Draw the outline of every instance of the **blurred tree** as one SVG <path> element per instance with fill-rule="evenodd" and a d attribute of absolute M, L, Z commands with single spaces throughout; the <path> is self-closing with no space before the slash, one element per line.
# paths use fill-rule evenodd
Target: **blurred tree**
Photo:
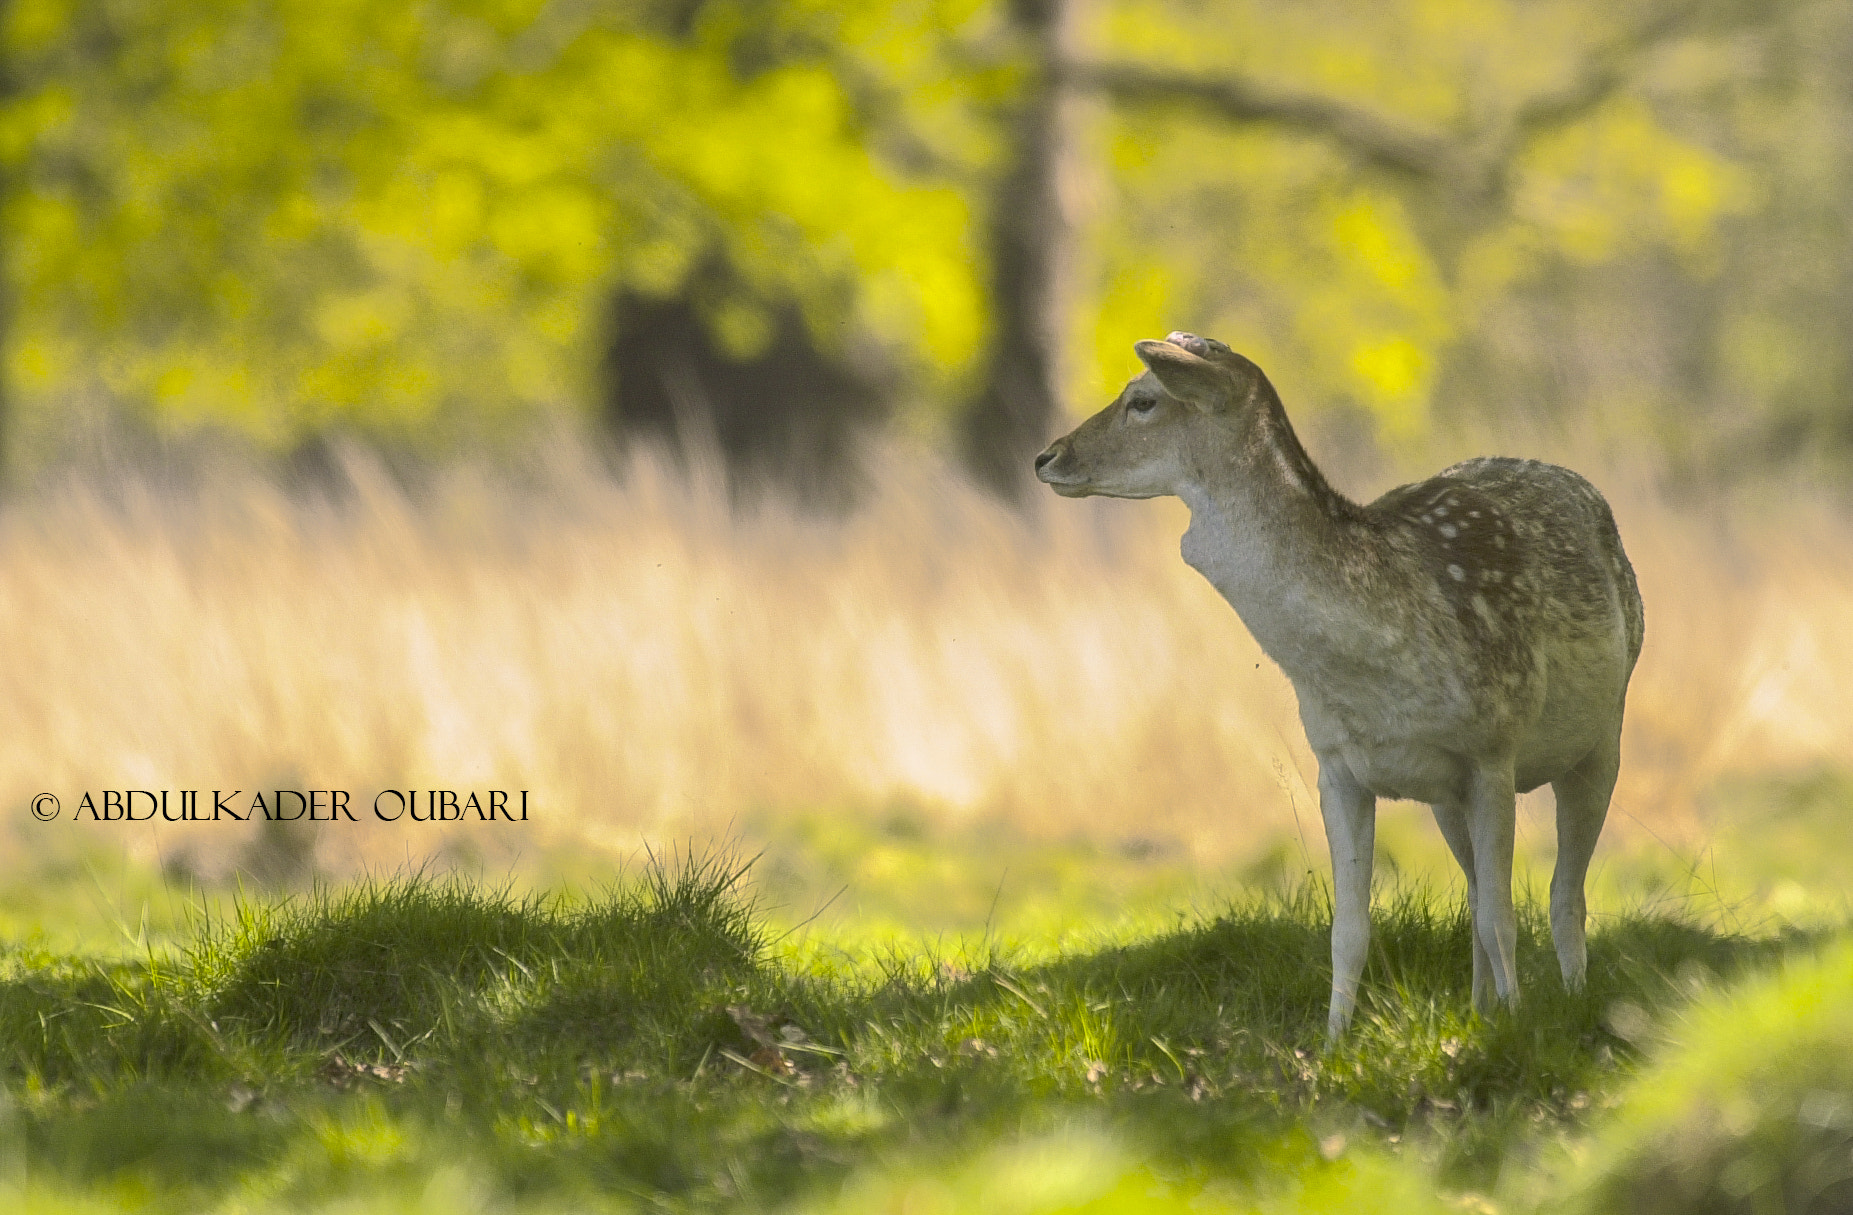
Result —
<path fill-rule="evenodd" d="M 663 435 L 681 448 L 710 446 L 728 462 L 736 487 L 775 481 L 812 503 L 842 503 L 853 490 L 855 440 L 892 416 L 898 403 L 913 424 L 928 421 L 918 403 L 928 393 L 942 398 L 974 351 L 985 317 L 980 282 L 962 232 L 923 232 L 917 219 L 889 209 L 833 222 L 866 221 L 891 237 L 954 240 L 937 248 L 902 247 L 908 259 L 892 267 L 849 266 L 811 285 L 809 299 L 794 291 L 785 255 L 766 274 L 742 265 L 738 242 L 728 239 L 727 223 L 713 225 L 694 269 L 671 282 L 621 281 L 615 293 L 606 368 L 606 415 L 621 434 Z M 879 172 L 917 181 L 964 185 L 982 154 L 981 122 L 985 68 L 964 73 L 976 86 L 936 100 L 930 91 L 949 74 L 950 28 L 969 21 L 977 6 L 964 0 L 922 6 L 875 3 L 759 6 L 731 25 L 733 73 L 745 77 L 803 62 L 824 71 L 842 92 L 848 124 Z M 690 25 L 700 27 L 699 14 L 732 9 L 711 0 L 688 10 Z M 918 303 L 959 310 L 935 322 Z M 780 144 L 772 139 L 764 154 L 778 156 Z"/>
<path fill-rule="evenodd" d="M 282 450 L 334 428 L 431 448 L 492 436 L 561 405 L 674 426 L 673 361 L 691 363 L 721 446 L 781 451 L 768 465 L 834 460 L 857 423 L 889 412 L 917 432 L 956 433 L 976 473 L 1011 493 L 1068 397 L 1094 404 L 1128 370 L 1130 341 L 1181 326 L 1216 332 L 1260 357 L 1307 407 L 1356 410 L 1394 441 L 1479 410 L 1578 419 L 1617 443 L 1651 443 L 1702 471 L 1746 450 L 1853 457 L 1849 193 L 1849 7 L 1834 1 L 1405 0 L 1369 7 L 1337 0 L 755 0 L 322 0 L 12 0 L 0 51 L 16 85 L 0 106 L 8 314 L 8 434 L 19 460 L 40 460 L 86 401 L 167 430 L 230 427 Z"/>
<path fill-rule="evenodd" d="M 1029 484 L 1027 472 L 1032 454 L 1048 441 L 1054 421 L 1062 416 L 1066 363 L 1063 336 L 1075 298 L 1073 242 L 1080 224 L 1075 198 L 1078 148 L 1084 117 L 1067 68 L 1076 57 L 1079 22 L 1075 0 L 1009 0 L 1006 4 L 1022 63 L 1017 95 L 1009 109 L 1007 157 L 991 193 L 989 223 L 990 287 L 993 321 L 984 378 L 963 416 L 962 452 L 966 465 L 983 484 L 1010 499 L 1018 499 Z"/>
<path fill-rule="evenodd" d="M 363 0 L 287 5 L 253 0 L 20 0 L 8 19 L 7 44 L 24 68 L 25 90 L 7 116 L 5 149 L 21 180 L 8 202 L 7 226 L 23 252 L 10 269 L 22 305 L 10 355 L 15 376 L 38 406 L 20 428 L 42 448 L 72 397 L 104 398 L 164 429 L 227 425 L 281 449 L 332 427 L 433 447 L 498 433 L 536 411 L 595 397 L 614 292 L 672 299 L 704 264 L 729 266 L 727 289 L 702 296 L 702 320 L 719 350 L 752 358 L 794 311 L 826 356 L 866 340 L 925 385 L 956 374 L 982 333 L 984 301 L 966 244 L 967 204 L 952 185 L 896 174 L 868 148 L 846 85 L 815 47 L 814 15 L 804 3 L 651 5 L 465 1 L 410 7 Z"/>
<path fill-rule="evenodd" d="M 10 330 L 11 294 L 9 277 L 3 269 L 10 261 L 11 243 L 7 238 L 8 234 L 0 224 L 0 490 L 6 487 L 8 463 L 8 442 L 11 422 L 10 391 L 4 356 Z M 0 42 L 0 114 L 11 109 L 16 89 L 12 58 L 4 44 Z M 0 157 L 0 201 L 10 194 L 10 165 L 4 157 Z M 0 30 L 7 27 L 11 0 L 0 0 Z"/>

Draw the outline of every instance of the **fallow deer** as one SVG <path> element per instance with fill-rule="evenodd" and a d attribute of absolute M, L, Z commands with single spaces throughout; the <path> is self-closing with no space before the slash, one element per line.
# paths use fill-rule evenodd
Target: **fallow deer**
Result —
<path fill-rule="evenodd" d="M 1626 689 L 1643 641 L 1643 609 L 1633 573 L 1605 498 L 1579 474 L 1544 462 L 1504 458 L 1474 458 L 1361 506 L 1332 489 L 1300 445 L 1272 385 L 1257 365 L 1214 340 L 1175 333 L 1134 347 L 1147 368 L 1109 405 L 1035 459 L 1038 477 L 1063 496 L 1180 497 L 1191 511 L 1181 555 L 1219 591 L 1296 689 L 1303 726 L 1319 764 L 1319 793 L 1333 864 L 1332 990 L 1327 1032 L 1337 1038 L 1350 1023 L 1368 947 L 1376 798 L 1430 802 L 1444 838 L 1466 875 L 1473 932 L 1472 999 L 1481 1013 L 1518 998 L 1512 889 L 1516 793 L 1553 784 L 1558 847 L 1550 894 L 1550 927 L 1565 984 L 1580 987 L 1586 970 L 1584 879 L 1616 782 Z"/>

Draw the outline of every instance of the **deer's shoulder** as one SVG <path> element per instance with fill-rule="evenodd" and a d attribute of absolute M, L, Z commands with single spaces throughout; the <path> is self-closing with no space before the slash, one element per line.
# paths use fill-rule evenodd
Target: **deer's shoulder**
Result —
<path fill-rule="evenodd" d="M 1428 479 L 1391 490 L 1364 508 L 1386 539 L 1386 547 L 1410 567 L 1426 574 L 1454 603 L 1462 618 L 1522 622 L 1534 616 L 1574 630 L 1607 618 L 1619 607 L 1625 615 L 1638 615 L 1638 595 L 1607 501 L 1587 479 L 1567 468 L 1535 460 L 1488 457 L 1461 462 Z"/>
<path fill-rule="evenodd" d="M 1416 583 L 1431 586 L 1467 617 L 1505 616 L 1522 600 L 1534 572 L 1536 537 L 1523 501 L 1517 501 L 1502 482 L 1486 476 L 1480 462 L 1468 462 L 1421 481 L 1392 489 L 1363 508 L 1365 523 L 1376 534 L 1378 555 Z"/>

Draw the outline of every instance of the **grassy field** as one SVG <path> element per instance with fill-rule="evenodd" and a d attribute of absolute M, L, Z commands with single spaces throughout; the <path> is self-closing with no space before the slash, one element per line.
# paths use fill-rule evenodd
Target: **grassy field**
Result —
<path fill-rule="evenodd" d="M 1176 858 L 1208 872 L 1244 871 L 1281 851 L 1322 853 L 1313 773 L 1290 688 L 1215 593 L 1177 557 L 1178 504 L 1048 501 L 1019 516 L 967 488 L 929 455 L 895 449 L 873 460 L 867 501 L 845 519 L 806 518 L 770 502 L 736 512 L 723 485 L 640 458 L 613 473 L 594 451 L 564 440 L 500 467 L 389 470 L 365 452 L 348 452 L 325 477 L 306 483 L 232 464 L 143 462 L 44 482 L 0 511 L 0 637 L 8 655 L 0 693 L 0 869 L 35 866 L 73 840 L 213 883 L 265 859 L 249 826 L 76 827 L 70 813 L 86 789 L 348 789 L 362 807 L 382 788 L 531 789 L 531 821 L 519 826 L 342 823 L 305 843 L 317 869 L 336 875 L 423 862 L 499 871 L 528 864 L 543 881 L 575 855 L 605 866 L 643 843 L 756 832 L 775 842 L 822 818 L 869 831 L 898 812 L 955 835 L 998 824 L 1022 839 Z M 1588 469 L 1613 499 L 1648 604 L 1648 640 L 1630 696 L 1624 767 L 1602 857 L 1695 856 L 1775 807 L 1764 778 L 1852 771 L 1853 530 L 1801 492 L 1699 502 L 1666 497 L 1644 476 L 1539 448 Z M 1548 794 L 1525 799 L 1520 846 L 1534 863 L 1552 850 Z M 65 817 L 39 825 L 24 808 L 42 790 L 64 799 Z M 1758 872 L 1753 879 L 1799 883 L 1802 901 L 1837 897 L 1838 885 Z M 1386 469 L 1338 478 L 1361 497 L 1400 479 Z M 1426 824 L 1404 833 L 1414 850 L 1438 856 Z M 1458 453 L 1438 451 L 1402 470 L 1412 476 Z"/>
<path fill-rule="evenodd" d="M 1700 508 L 1623 471 L 1603 475 L 1648 600 L 1648 643 L 1631 695 L 1623 780 L 1594 870 L 1591 987 L 1563 994 L 1536 910 L 1553 851 L 1549 795 L 1520 799 L 1523 1006 L 1486 1021 L 1466 1013 L 1468 950 L 1458 877 L 1423 807 L 1380 808 L 1378 929 L 1358 1028 L 1334 1049 L 1320 1039 L 1328 980 L 1323 838 L 1291 689 L 1174 548 L 1182 518 L 1164 504 L 1065 503 L 1014 516 L 900 450 L 876 458 L 868 500 L 844 519 L 732 505 L 726 486 L 640 458 L 617 471 L 564 440 L 506 468 L 388 471 L 358 451 L 308 482 L 199 461 L 50 479 L 0 512 L 0 1037 L 0 1206 L 48 1210 L 1419 1211 L 1835 1210 L 1853 1115 L 1853 959 L 1832 943 L 1850 921 L 1853 785 L 1853 532 L 1828 508 L 1748 493 Z M 73 813 L 86 791 L 309 789 L 529 789 L 534 812 L 521 824 L 99 824 Z M 41 823 L 26 808 L 39 791 L 62 798 L 61 817 Z M 1366 496 L 1395 478 L 1346 480 Z"/>
<path fill-rule="evenodd" d="M 1519 957 L 1527 998 L 1516 1012 L 1482 1021 L 1466 1011 L 1467 923 L 1455 901 L 1417 887 L 1385 891 L 1357 1029 L 1334 1049 L 1323 1042 L 1327 909 L 1316 886 L 1252 897 L 1154 932 L 1130 931 L 1040 953 L 981 936 L 921 949 L 853 949 L 765 925 L 727 857 L 680 857 L 588 898 L 520 897 L 449 879 L 375 881 L 283 899 L 244 899 L 194 913 L 173 946 L 114 960 L 9 948 L 0 980 L 0 1055 L 9 1078 L 4 1179 L 30 1209 L 1062 1211 L 1550 1209 L 1571 1194 L 1603 1211 L 1659 1159 L 1636 1076 L 1643 1058 L 1683 1058 L 1658 1042 L 1716 987 L 1821 952 L 1824 937 L 1792 932 L 1751 938 L 1662 913 L 1606 918 L 1593 936 L 1588 990 L 1564 993 L 1535 906 L 1525 914 Z M 1759 1093 L 1743 1134 L 1781 1114 Z M 1610 1190 L 1564 1161 L 1600 1158 Z M 1853 982 L 1846 955 L 1830 961 L 1840 989 Z"/>

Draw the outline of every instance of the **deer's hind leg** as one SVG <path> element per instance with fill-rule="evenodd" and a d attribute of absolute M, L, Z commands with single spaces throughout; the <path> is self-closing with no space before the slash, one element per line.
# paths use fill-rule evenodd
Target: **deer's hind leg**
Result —
<path fill-rule="evenodd" d="M 1572 990 L 1582 987 L 1587 961 L 1585 883 L 1587 871 L 1608 810 L 1619 767 L 1619 736 L 1599 747 L 1552 784 L 1556 803 L 1557 853 L 1550 889 L 1550 909 L 1552 936 L 1565 985 Z"/>
<path fill-rule="evenodd" d="M 1472 939 L 1472 1006 L 1476 1012 L 1489 1015 L 1498 1000 L 1491 961 L 1480 934 L 1476 874 L 1472 841 L 1468 824 L 1466 807 L 1462 802 L 1435 803 L 1432 808 L 1437 823 L 1450 850 L 1466 876 L 1470 935 Z"/>

